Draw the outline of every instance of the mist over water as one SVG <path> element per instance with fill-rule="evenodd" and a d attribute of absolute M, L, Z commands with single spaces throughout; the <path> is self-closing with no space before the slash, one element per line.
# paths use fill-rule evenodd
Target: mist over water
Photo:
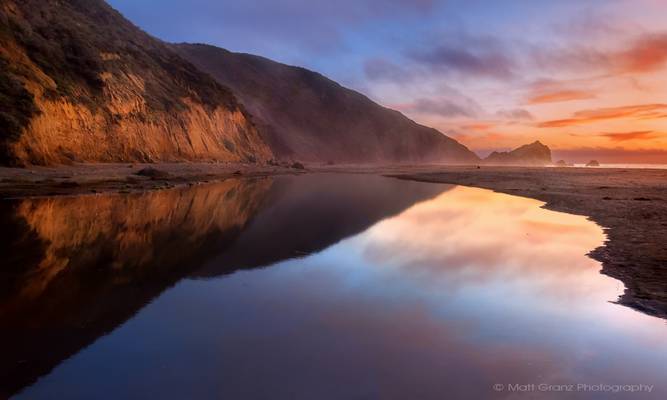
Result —
<path fill-rule="evenodd" d="M 538 201 L 466 187 L 421 183 L 363 175 L 310 175 L 253 180 L 231 180 L 218 184 L 136 195 L 25 200 L 3 205 L 3 219 L 15 238 L 0 248 L 7 263 L 0 301 L 3 352 L 2 389 L 18 398 L 287 398 L 291 399 L 390 398 L 563 398 L 563 392 L 515 385 L 565 384 L 652 385 L 651 392 L 613 394 L 614 398 L 665 398 L 664 372 L 667 368 L 667 327 L 664 322 L 612 303 L 623 290 L 622 284 L 599 273 L 600 265 L 585 255 L 604 242 L 602 229 L 584 217 L 544 210 Z M 592 387 L 568 393 L 568 398 L 609 398 L 610 393 Z"/>
<path fill-rule="evenodd" d="M 615 164 L 611 163 L 607 164 L 603 163 L 598 166 L 593 168 L 612 168 L 635 169 L 667 169 L 667 164 L 625 164 L 621 163 Z M 576 163 L 578 164 L 574 164 L 575 167 L 586 167 L 586 164 L 580 164 Z"/>

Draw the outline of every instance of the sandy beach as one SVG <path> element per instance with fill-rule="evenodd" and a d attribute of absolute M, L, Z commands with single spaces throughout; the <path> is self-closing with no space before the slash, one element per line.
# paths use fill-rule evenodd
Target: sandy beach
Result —
<path fill-rule="evenodd" d="M 140 191 L 168 189 L 176 186 L 200 184 L 240 176 L 246 177 L 319 172 L 338 172 L 371 173 L 421 181 L 456 184 L 483 188 L 544 201 L 548 209 L 586 216 L 603 227 L 608 236 L 608 242 L 603 246 L 590 252 L 590 256 L 603 264 L 602 272 L 623 282 L 627 289 L 618 302 L 656 317 L 667 318 L 667 244 L 667 170 L 648 169 L 572 168 L 546 168 L 475 166 L 378 166 L 308 165 L 304 171 L 289 164 L 267 165 L 217 163 L 165 163 L 161 164 L 99 164 L 50 167 L 37 167 L 26 169 L 0 168 L 0 198 L 39 196 L 91 194 L 105 192 L 127 193 Z M 136 175 L 147 167 L 160 171 L 154 176 Z"/>

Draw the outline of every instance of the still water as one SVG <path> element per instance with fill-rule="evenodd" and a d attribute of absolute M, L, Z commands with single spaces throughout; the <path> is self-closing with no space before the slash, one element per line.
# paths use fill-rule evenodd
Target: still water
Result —
<path fill-rule="evenodd" d="M 0 307 L 0 394 L 22 399 L 185 399 L 304 399 L 665 398 L 667 391 L 667 326 L 663 321 L 612 303 L 623 290 L 622 284 L 599 273 L 600 265 L 585 255 L 605 241 L 601 228 L 582 217 L 545 210 L 538 201 L 466 187 L 421 183 L 364 175 L 310 175 L 232 181 L 144 194 L 35 199 L 1 203 L 2 225 Z"/>

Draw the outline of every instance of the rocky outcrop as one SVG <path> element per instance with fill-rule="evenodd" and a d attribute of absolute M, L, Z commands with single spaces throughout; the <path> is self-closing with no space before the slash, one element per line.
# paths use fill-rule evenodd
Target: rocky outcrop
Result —
<path fill-rule="evenodd" d="M 436 130 L 418 124 L 396 111 L 385 108 L 375 103 L 360 93 L 347 89 L 319 74 L 306 69 L 285 65 L 254 55 L 235 53 L 208 45 L 179 44 L 175 46 L 182 55 L 202 70 L 209 73 L 222 84 L 232 89 L 253 116 L 260 130 L 276 154 L 283 159 L 294 159 L 315 162 L 382 163 L 424 162 L 445 163 L 463 163 L 478 162 L 478 157 L 464 146 Z"/>
<path fill-rule="evenodd" d="M 551 151 L 548 146 L 545 145 L 538 141 L 532 143 L 507 152 L 494 152 L 484 159 L 485 163 L 491 164 L 522 165 L 548 165 L 552 164 Z"/>
<path fill-rule="evenodd" d="M 67 163 L 71 162 L 212 160 L 231 161 L 268 160 L 274 156 L 249 119 L 248 115 L 231 92 L 181 58 L 167 45 L 141 31 L 101 0 L 0 0 L 0 163 L 14 165 Z"/>

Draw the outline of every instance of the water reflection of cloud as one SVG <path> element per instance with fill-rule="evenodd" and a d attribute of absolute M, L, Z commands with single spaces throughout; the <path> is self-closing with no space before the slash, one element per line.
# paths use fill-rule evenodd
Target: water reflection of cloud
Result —
<path fill-rule="evenodd" d="M 367 267 L 382 270 L 374 279 L 399 279 L 412 290 L 431 293 L 433 307 L 440 308 L 440 312 L 461 314 L 461 308 L 472 312 L 502 315 L 524 329 L 534 329 L 541 334 L 550 329 L 558 329 L 551 318 L 559 318 L 577 327 L 579 333 L 588 328 L 590 317 L 612 329 L 629 331 L 643 343 L 666 345 L 660 321 L 611 303 L 623 292 L 623 285 L 619 282 L 600 274 L 600 264 L 585 255 L 604 243 L 603 229 L 583 217 L 541 209 L 540 201 L 496 193 L 486 190 L 458 186 L 428 202 L 419 203 L 398 216 L 377 224 L 350 244 L 359 250 Z M 449 302 L 457 302 L 457 306 L 442 305 Z"/>
<path fill-rule="evenodd" d="M 521 282 L 530 281 L 534 291 L 562 299 L 565 292 L 573 297 L 587 295 L 593 285 L 611 300 L 618 294 L 612 282 L 600 279 L 597 262 L 583 256 L 603 243 L 604 236 L 601 228 L 581 217 L 542 209 L 539 201 L 470 188 L 458 187 L 429 202 L 420 204 L 408 210 L 399 217 L 382 222 L 369 231 L 364 251 L 371 264 L 380 265 L 390 264 L 400 268 L 420 269 L 420 275 L 451 289 L 461 285 L 489 283 L 501 279 L 505 282 Z"/>

